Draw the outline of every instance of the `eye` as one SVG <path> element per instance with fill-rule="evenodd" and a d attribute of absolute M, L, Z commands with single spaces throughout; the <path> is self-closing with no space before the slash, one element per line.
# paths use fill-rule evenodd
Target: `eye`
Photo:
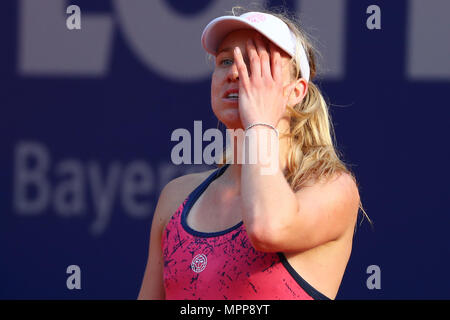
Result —
<path fill-rule="evenodd" d="M 220 60 L 220 65 L 225 66 L 231 66 L 233 64 L 233 60 L 228 58 L 225 58 Z"/>

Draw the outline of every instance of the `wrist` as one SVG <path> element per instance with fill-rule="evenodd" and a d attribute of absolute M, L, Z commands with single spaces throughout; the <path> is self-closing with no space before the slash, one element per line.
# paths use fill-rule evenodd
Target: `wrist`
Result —
<path fill-rule="evenodd" d="M 246 132 L 251 129 L 259 129 L 264 128 L 269 130 L 273 130 L 276 134 L 277 137 L 279 137 L 279 132 L 276 127 L 270 124 L 271 123 L 261 122 L 255 122 L 245 127 L 245 132 Z"/>

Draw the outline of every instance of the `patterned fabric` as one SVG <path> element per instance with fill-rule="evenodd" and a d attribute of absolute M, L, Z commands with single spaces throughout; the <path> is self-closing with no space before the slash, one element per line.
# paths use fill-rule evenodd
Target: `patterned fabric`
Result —
<path fill-rule="evenodd" d="M 256 251 L 251 244 L 242 221 L 236 225 L 226 230 L 211 233 L 199 232 L 190 228 L 186 223 L 186 219 L 191 207 L 209 184 L 226 170 L 227 165 L 215 171 L 198 187 L 183 202 L 172 217 L 163 233 L 162 246 L 164 262 L 164 283 L 167 300 L 194 299 L 219 300 L 223 299 L 242 300 L 258 299 L 277 300 L 308 299 L 328 299 L 304 281 L 289 264 L 282 253 L 271 253 Z"/>

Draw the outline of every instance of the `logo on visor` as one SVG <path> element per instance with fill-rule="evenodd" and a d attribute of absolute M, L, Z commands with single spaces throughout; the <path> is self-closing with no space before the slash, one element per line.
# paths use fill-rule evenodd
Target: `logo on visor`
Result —
<path fill-rule="evenodd" d="M 205 268 L 207 264 L 207 257 L 203 254 L 197 254 L 193 259 L 191 265 L 192 270 L 197 273 L 202 272 Z"/>
<path fill-rule="evenodd" d="M 244 18 L 254 23 L 262 22 L 266 20 L 266 16 L 260 13 L 254 13 L 256 14 L 252 14 Z"/>

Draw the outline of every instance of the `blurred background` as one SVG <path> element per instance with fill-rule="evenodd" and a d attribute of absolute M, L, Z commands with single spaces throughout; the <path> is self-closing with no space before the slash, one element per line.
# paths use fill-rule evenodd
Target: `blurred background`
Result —
<path fill-rule="evenodd" d="M 19 0 L 2 2 L 0 12 L 1 56 L 0 67 L 0 299 L 136 299 L 146 264 L 150 226 L 159 193 L 168 181 L 180 175 L 213 168 L 204 164 L 174 165 L 169 157 L 176 142 L 171 141 L 171 133 L 179 127 L 193 132 L 195 120 L 202 120 L 203 130 L 218 127 L 210 105 L 210 84 L 211 66 L 200 44 L 201 31 L 210 20 L 231 10 L 233 5 L 247 6 L 250 1 L 206 0 L 189 1 L 165 0 L 100 0 L 96 1 Z M 317 46 L 322 53 L 320 77 L 316 80 L 330 104 L 339 148 L 359 181 L 361 200 L 374 225 L 374 229 L 365 221 L 358 227 L 351 257 L 337 299 L 450 299 L 449 172 L 446 166 L 449 162 L 448 144 L 450 75 L 450 2 L 446 0 L 373 1 L 359 0 L 287 0 L 283 1 L 251 1 L 267 7 L 285 6 L 298 15 L 306 30 L 318 40 Z M 69 265 L 78 265 L 81 271 L 81 289 L 69 290 L 66 285 Z M 81 29 L 69 30 L 66 23 L 70 15 L 65 11 L 71 4 L 81 8 Z M 366 282 L 373 272 L 370 266 L 379 266 L 380 288 L 369 289 Z M 378 5 L 381 29 L 373 29 L 375 11 L 367 10 L 370 5 Z"/>

